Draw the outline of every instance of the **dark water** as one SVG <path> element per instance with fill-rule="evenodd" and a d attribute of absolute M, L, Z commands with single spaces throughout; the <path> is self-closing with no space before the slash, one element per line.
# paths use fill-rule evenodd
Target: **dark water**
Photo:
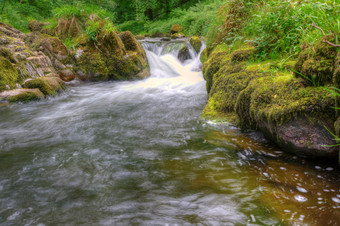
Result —
<path fill-rule="evenodd" d="M 18 104 L 0 108 L 0 225 L 213 225 L 337 225 L 340 220 L 340 175 L 337 167 L 329 163 L 318 163 L 285 153 L 270 145 L 257 133 L 241 133 L 239 129 L 226 125 L 203 121 L 199 119 L 207 99 L 204 82 L 200 72 L 188 72 L 192 65 L 183 68 L 177 65 L 173 77 L 153 73 L 153 77 L 145 81 L 80 84 L 69 87 L 66 92 L 55 98 L 23 105 Z M 173 64 L 171 56 L 167 55 L 161 60 Z"/>

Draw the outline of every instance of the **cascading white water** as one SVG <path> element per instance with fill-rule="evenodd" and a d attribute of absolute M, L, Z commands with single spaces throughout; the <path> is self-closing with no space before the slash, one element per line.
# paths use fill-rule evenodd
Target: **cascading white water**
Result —
<path fill-rule="evenodd" d="M 150 69 L 151 76 L 147 79 L 133 83 L 129 83 L 122 87 L 122 89 L 134 90 L 142 95 L 152 92 L 156 90 L 170 94 L 174 92 L 180 92 L 184 94 L 192 95 L 193 93 L 205 93 L 205 80 L 200 69 L 201 65 L 200 59 L 199 59 L 201 51 L 197 54 L 189 43 L 183 42 L 154 42 L 146 41 L 142 43 L 145 50 Z M 191 59 L 181 62 L 178 58 L 179 47 L 188 46 L 189 52 Z M 201 50 L 202 50 L 206 47 L 203 43 Z M 159 93 L 155 95 L 159 95 Z"/>

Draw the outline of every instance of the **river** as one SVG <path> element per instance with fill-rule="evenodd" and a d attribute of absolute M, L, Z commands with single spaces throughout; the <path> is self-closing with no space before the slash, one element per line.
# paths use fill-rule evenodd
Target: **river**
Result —
<path fill-rule="evenodd" d="M 212 225 L 337 225 L 340 221 L 340 171 L 336 165 L 306 159 L 283 152 L 267 142 L 260 134 L 253 131 L 244 132 L 231 125 L 201 120 L 200 115 L 207 101 L 207 95 L 198 57 L 189 45 L 190 59 L 181 64 L 176 57 L 180 43 L 167 44 L 153 40 L 143 42 L 151 69 L 151 77 L 145 80 L 124 82 L 115 81 L 107 82 L 70 84 L 65 92 L 56 97 L 26 104 L 15 104 L 0 108 L 0 225 Z"/>

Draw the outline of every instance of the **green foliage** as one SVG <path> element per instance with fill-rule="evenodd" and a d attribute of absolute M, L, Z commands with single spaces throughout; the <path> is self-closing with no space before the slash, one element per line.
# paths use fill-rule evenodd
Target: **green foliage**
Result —
<path fill-rule="evenodd" d="M 170 30 L 173 24 L 178 24 L 184 27 L 185 29 L 184 33 L 187 35 L 207 35 L 216 17 L 217 11 L 221 4 L 221 0 L 209 0 L 197 4 L 188 8 L 189 9 L 178 8 L 174 10 L 170 13 L 168 18 L 152 22 L 151 21 L 145 24 L 145 31 L 151 34 L 159 32 L 162 33 L 168 33 Z"/>

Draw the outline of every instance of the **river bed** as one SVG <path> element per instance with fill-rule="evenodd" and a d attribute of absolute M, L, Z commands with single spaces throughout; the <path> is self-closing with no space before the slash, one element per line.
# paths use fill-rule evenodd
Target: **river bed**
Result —
<path fill-rule="evenodd" d="M 175 46 L 162 53 L 163 44 L 144 43 L 153 76 L 143 81 L 84 83 L 69 85 L 68 89 L 57 97 L 26 104 L 16 104 L 0 108 L 0 225 L 191 225 L 337 225 L 340 220 L 340 172 L 337 166 L 330 163 L 322 163 L 285 153 L 270 144 L 258 132 L 243 132 L 231 125 L 201 120 L 200 115 L 207 101 L 205 82 L 199 67 L 199 56 L 190 49 L 191 59 L 183 63 L 177 60 Z"/>

